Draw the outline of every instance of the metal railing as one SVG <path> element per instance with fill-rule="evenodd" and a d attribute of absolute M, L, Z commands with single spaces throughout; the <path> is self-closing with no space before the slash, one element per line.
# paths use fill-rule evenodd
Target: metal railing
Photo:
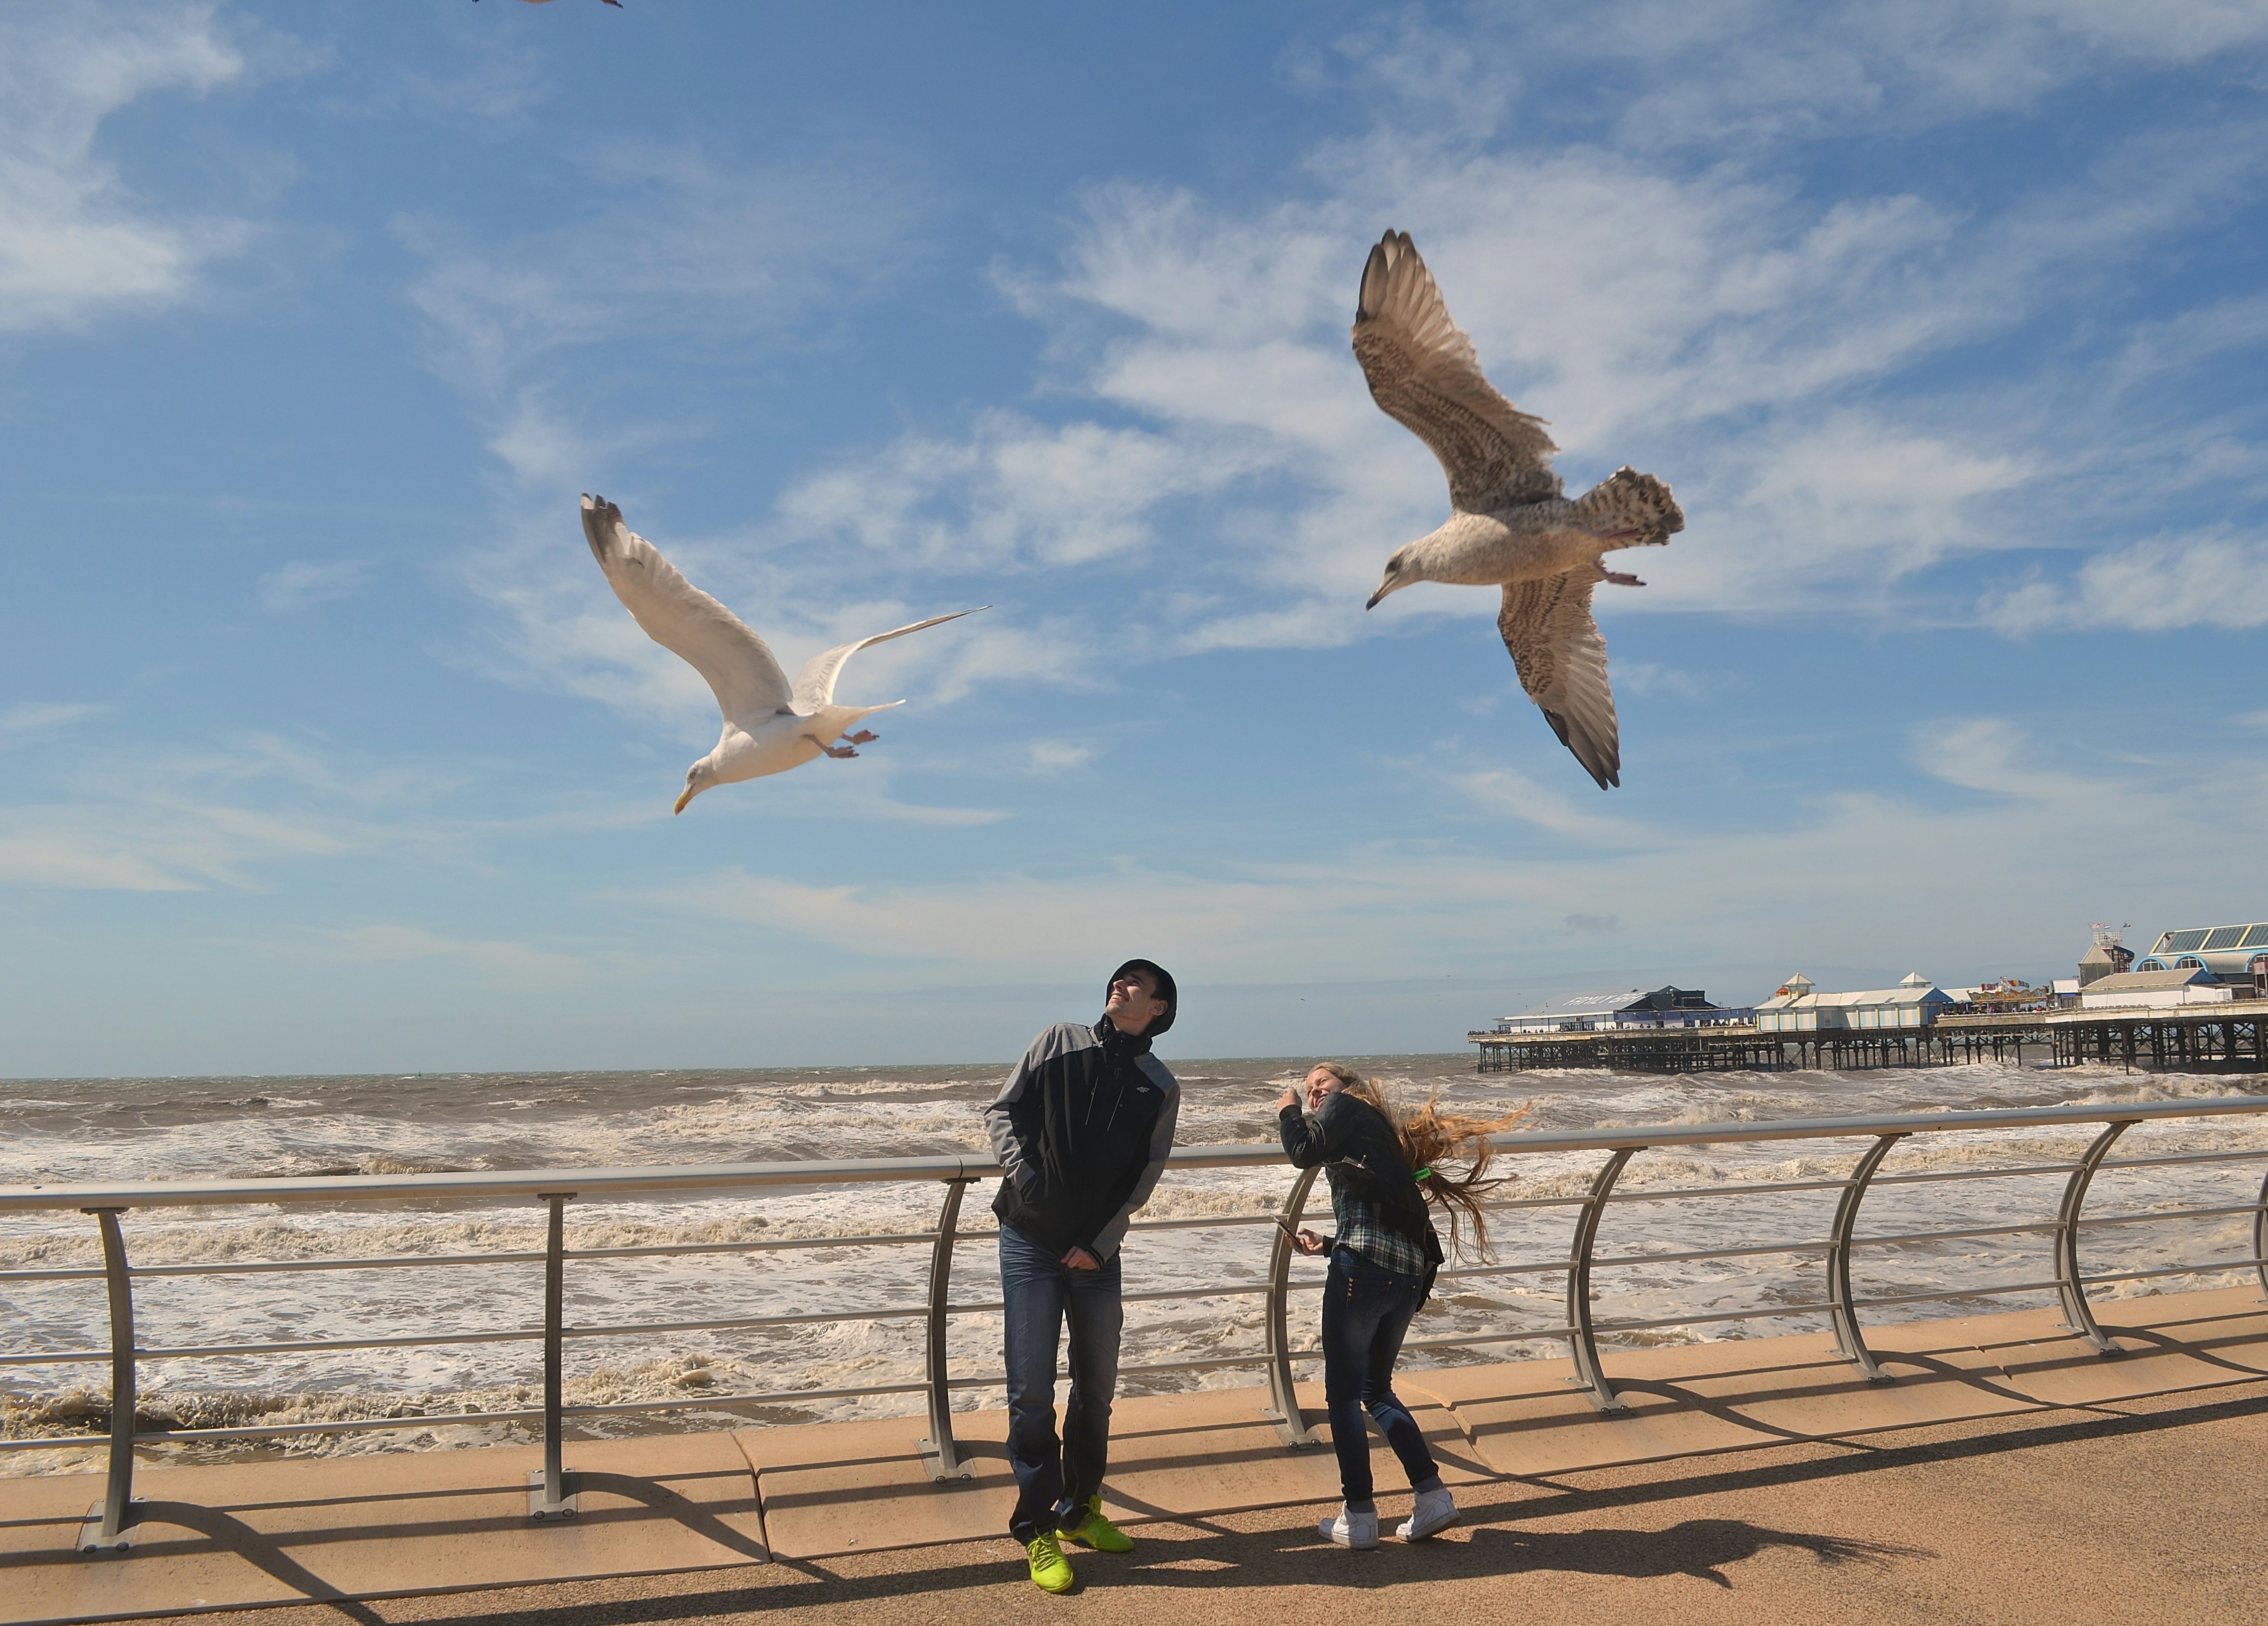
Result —
<path fill-rule="evenodd" d="M 574 1480 L 563 1461 L 567 1419 L 672 1410 L 722 1410 L 891 1394 L 924 1394 L 929 1433 L 921 1444 L 932 1477 L 965 1476 L 970 1470 L 953 1434 L 953 1392 L 1000 1386 L 1004 1374 L 954 1375 L 946 1342 L 952 1316 L 999 1311 L 999 1303 L 955 1304 L 951 1290 L 954 1245 L 998 1233 L 959 1229 L 966 1187 L 1000 1171 L 989 1157 L 949 1156 L 862 1160 L 0 1188 L 0 1212 L 77 1209 L 98 1221 L 102 1267 L 0 1270 L 0 1283 L 102 1280 L 107 1291 L 108 1349 L 0 1351 L 0 1368 L 109 1363 L 109 1432 L 0 1440 L 0 1450 L 107 1445 L 107 1492 L 81 1542 L 87 1551 L 125 1545 L 130 1526 L 134 1449 L 137 1443 L 239 1440 L 460 1423 L 540 1423 L 544 1467 L 531 1475 L 530 1513 L 540 1521 L 575 1513 Z M 2122 1352 L 2097 1323 L 2086 1295 L 2089 1284 L 2250 1268 L 2268 1290 L 2268 1178 L 2251 1202 L 2088 1217 L 2081 1210 L 2100 1171 L 2268 1159 L 2268 1147 L 2112 1159 L 2119 1138 L 2139 1121 L 2268 1114 L 2268 1096 L 2109 1106 L 2076 1106 L 1525 1133 L 1501 1137 L 1497 1148 L 1512 1159 L 1592 1151 L 1608 1154 L 1582 1194 L 1494 1201 L 1494 1209 L 1575 1209 L 1566 1257 L 1443 1269 L 1444 1281 L 1544 1273 L 1565 1278 L 1564 1324 L 1410 1341 L 1404 1349 L 1449 1349 L 1558 1340 L 1570 1346 L 1578 1383 L 1604 1413 L 1625 1410 L 1601 1360 L 1601 1336 L 1725 1321 L 1823 1315 L 1841 1354 L 1870 1380 L 1887 1378 L 1865 1341 L 1863 1309 L 2052 1290 L 2070 1327 L 2106 1356 Z M 138 1368 L 151 1361 L 541 1341 L 544 1393 L 541 1408 L 136 1432 Z M 144 1278 L 541 1263 L 545 1273 L 541 1325 L 466 1333 L 151 1348 L 136 1340 L 133 1282 Z M 567 1339 L 889 1320 L 924 1324 L 924 1377 L 906 1383 L 571 1406 L 563 1402 L 563 1350 Z M 850 1311 L 583 1327 L 563 1322 L 567 1261 L 858 1246 L 928 1246 L 925 1301 Z M 129 1210 L 214 1205 L 326 1205 L 527 1198 L 546 1205 L 544 1251 L 133 1266 L 120 1216 Z M 904 1233 L 567 1249 L 563 1217 L 568 1202 L 667 1194 L 714 1195 L 854 1183 L 942 1183 L 944 1197 L 933 1228 Z M 1314 1444 L 1293 1387 L 1292 1366 L 1321 1356 L 1289 1342 L 1288 1295 L 1322 1283 L 1290 1280 L 1291 1232 L 1304 1215 L 1318 1171 L 1300 1171 L 1278 1212 L 1136 1222 L 1143 1231 L 1270 1227 L 1270 1253 L 1264 1284 L 1203 1285 L 1125 1295 L 1130 1302 L 1265 1295 L 1263 1352 L 1122 1367 L 1124 1377 L 1258 1365 L 1265 1371 L 1273 1418 L 1288 1446 Z M 1825 1263 L 1826 1296 L 1815 1301 L 1642 1319 L 1596 1320 L 1591 1304 L 1594 1269 L 1774 1255 L 1818 1255 Z M 1600 1257 L 1594 1246 L 1609 1206 L 1829 1190 L 1839 1194 L 1827 1236 L 1806 1240 Z M 1863 1298 L 1853 1289 L 1855 1249 L 2042 1233 L 2052 1237 L 2051 1277 Z M 1865 1197 L 1876 1187 L 2043 1175 L 2065 1177 L 2055 1217 L 2030 1223 L 1862 1236 L 1855 1229 Z M 1651 1149 L 1852 1138 L 1868 1142 L 1847 1173 L 1836 1178 L 1617 1189 L 1630 1161 Z M 2080 1266 L 2080 1229 L 2250 1214 L 2251 1256 L 2088 1276 Z M 1881 1174 L 1890 1151 L 1915 1135 L 2102 1125 L 2076 1161 Z M 1281 1165 L 1272 1144 L 1177 1149 L 1173 1171 Z"/>

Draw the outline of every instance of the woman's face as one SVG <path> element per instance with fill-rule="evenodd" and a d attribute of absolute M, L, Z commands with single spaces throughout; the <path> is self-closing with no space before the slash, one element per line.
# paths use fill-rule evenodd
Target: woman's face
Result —
<path fill-rule="evenodd" d="M 1304 1082 L 1307 1109 L 1310 1112 L 1319 1111 L 1324 1098 L 1341 1090 L 1343 1086 L 1341 1081 L 1329 1072 L 1319 1067 L 1311 1071 Z"/>

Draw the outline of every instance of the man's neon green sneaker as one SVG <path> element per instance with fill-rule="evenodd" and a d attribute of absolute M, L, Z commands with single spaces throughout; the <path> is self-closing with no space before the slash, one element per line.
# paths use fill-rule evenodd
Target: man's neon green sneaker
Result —
<path fill-rule="evenodd" d="M 1059 1538 L 1056 1533 L 1050 1532 L 1037 1535 L 1027 1546 L 1032 1582 L 1043 1591 L 1052 1593 L 1065 1593 L 1074 1585 L 1075 1576 L 1061 1550 Z"/>
<path fill-rule="evenodd" d="M 1062 1533 L 1063 1539 L 1077 1542 L 1101 1552 L 1124 1553 L 1133 1550 L 1134 1541 L 1101 1512 L 1101 1498 L 1099 1495 L 1090 1499 L 1086 1513 L 1078 1524 Z"/>

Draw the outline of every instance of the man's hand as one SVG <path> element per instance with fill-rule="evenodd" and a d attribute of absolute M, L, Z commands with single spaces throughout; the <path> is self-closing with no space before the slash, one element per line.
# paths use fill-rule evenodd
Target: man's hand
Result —
<path fill-rule="evenodd" d="M 1101 1262 L 1085 1248 L 1074 1245 L 1063 1258 L 1062 1261 L 1067 1268 L 1076 1270 L 1100 1270 Z"/>
<path fill-rule="evenodd" d="M 1302 1227 L 1293 1239 L 1293 1245 L 1303 1254 L 1312 1255 L 1324 1253 L 1329 1248 L 1330 1240 L 1310 1229 Z"/>
<path fill-rule="evenodd" d="M 1278 1109 L 1280 1113 L 1284 1109 L 1291 1107 L 1303 1107 L 1303 1101 L 1300 1090 L 1295 1086 L 1287 1086 L 1278 1102 Z"/>

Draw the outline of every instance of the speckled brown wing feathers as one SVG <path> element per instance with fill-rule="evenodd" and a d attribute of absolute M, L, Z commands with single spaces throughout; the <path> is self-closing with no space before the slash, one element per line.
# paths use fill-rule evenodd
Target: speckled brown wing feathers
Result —
<path fill-rule="evenodd" d="M 1528 695 L 1540 708 L 1558 737 L 1603 789 L 1619 785 L 1618 727 L 1609 679 L 1606 645 L 1591 611 L 1593 591 L 1602 576 L 1595 566 L 1506 585 L 1498 625 Z"/>
<path fill-rule="evenodd" d="M 1557 449 L 1538 417 L 1521 411 L 1487 381 L 1469 335 L 1453 322 L 1437 285 L 1407 234 L 1389 231 L 1373 249 L 1362 277 L 1351 343 L 1377 405 L 1418 436 L 1437 455 L 1447 477 L 1453 505 L 1464 512 L 1481 513 L 1560 496 L 1563 484 L 1549 461 Z"/>

